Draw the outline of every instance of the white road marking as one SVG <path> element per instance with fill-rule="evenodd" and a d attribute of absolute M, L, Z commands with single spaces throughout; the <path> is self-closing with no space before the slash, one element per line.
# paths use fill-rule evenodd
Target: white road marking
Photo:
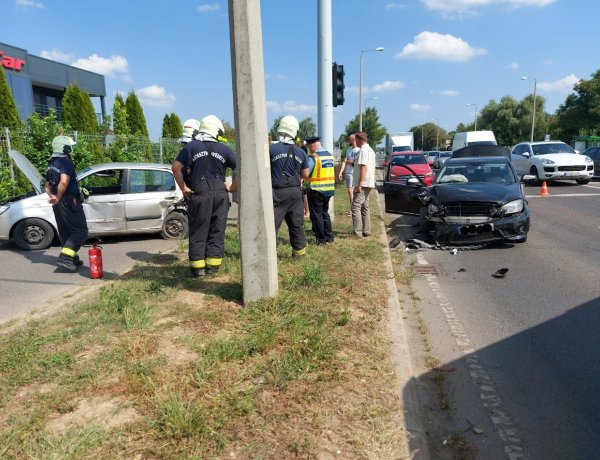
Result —
<path fill-rule="evenodd" d="M 552 194 L 543 196 L 541 195 L 526 195 L 526 198 L 535 198 L 562 197 L 579 197 L 600 196 L 600 193 L 582 193 L 580 194 Z"/>
<path fill-rule="evenodd" d="M 448 298 L 441 289 L 436 275 L 424 274 L 430 288 L 438 302 L 450 331 L 453 336 L 470 369 L 471 382 L 479 389 L 482 404 L 488 414 L 496 432 L 504 444 L 503 449 L 508 459 L 517 460 L 525 458 L 524 450 L 518 430 L 512 416 L 504 407 L 502 399 L 496 389 L 495 383 L 483 365 Z M 423 254 L 417 254 L 417 260 L 419 264 L 427 264 Z"/>

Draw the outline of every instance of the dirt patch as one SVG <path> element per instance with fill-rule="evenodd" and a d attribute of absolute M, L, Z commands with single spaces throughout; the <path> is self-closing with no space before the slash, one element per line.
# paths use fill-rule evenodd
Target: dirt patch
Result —
<path fill-rule="evenodd" d="M 74 411 L 50 419 L 45 428 L 52 434 L 57 435 L 63 434 L 68 429 L 74 427 L 82 427 L 90 424 L 99 426 L 107 430 L 117 427 L 133 423 L 141 419 L 141 415 L 132 407 L 126 407 L 127 402 L 116 399 L 104 397 L 97 397 L 81 400 Z"/>

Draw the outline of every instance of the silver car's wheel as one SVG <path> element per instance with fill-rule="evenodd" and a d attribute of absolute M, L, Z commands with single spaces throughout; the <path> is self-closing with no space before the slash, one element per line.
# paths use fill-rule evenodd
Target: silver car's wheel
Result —
<path fill-rule="evenodd" d="M 21 248 L 27 250 L 37 250 L 44 249 L 50 246 L 55 236 L 54 230 L 51 224 L 39 218 L 29 218 L 21 221 L 14 227 L 13 237 L 16 244 Z"/>
<path fill-rule="evenodd" d="M 535 180 L 533 182 L 534 185 L 539 185 L 541 182 L 539 174 L 537 168 L 534 166 L 532 166 L 530 172 L 531 175 L 535 176 Z"/>
<path fill-rule="evenodd" d="M 172 239 L 182 237 L 186 237 L 188 234 L 188 218 L 184 213 L 180 212 L 172 212 L 168 214 L 164 220 L 163 225 L 161 231 L 161 235 L 166 239 Z"/>
<path fill-rule="evenodd" d="M 589 183 L 591 179 L 587 178 L 589 179 L 580 179 L 576 180 L 577 184 L 582 185 L 588 184 Z"/>

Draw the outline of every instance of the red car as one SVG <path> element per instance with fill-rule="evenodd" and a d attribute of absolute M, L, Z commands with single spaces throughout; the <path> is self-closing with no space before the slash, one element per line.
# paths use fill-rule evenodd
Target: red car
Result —
<path fill-rule="evenodd" d="M 396 152 L 391 155 L 388 166 L 387 173 L 389 176 L 389 182 L 406 183 L 406 180 L 413 175 L 408 169 L 401 165 L 408 165 L 419 177 L 427 186 L 431 186 L 435 177 L 426 157 L 422 152 L 414 151 L 407 151 L 405 152 Z"/>

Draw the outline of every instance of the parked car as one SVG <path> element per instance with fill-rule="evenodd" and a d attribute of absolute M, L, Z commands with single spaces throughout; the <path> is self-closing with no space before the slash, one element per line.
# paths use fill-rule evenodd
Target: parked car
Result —
<path fill-rule="evenodd" d="M 417 151 L 404 151 L 400 152 L 395 152 L 391 155 L 389 165 L 386 171 L 386 176 L 389 181 L 393 183 L 406 183 L 407 179 L 411 177 L 415 174 L 428 186 L 433 183 L 434 175 L 432 170 L 424 154 Z M 411 169 L 404 168 L 404 165 L 410 165 Z"/>
<path fill-rule="evenodd" d="M 388 181 L 384 182 L 385 206 L 387 212 L 419 216 L 421 230 L 431 236 L 437 243 L 474 244 L 497 242 L 526 242 L 530 224 L 530 215 L 527 201 L 524 196 L 521 182 L 509 159 L 510 152 L 506 148 L 492 145 L 476 145 L 457 150 L 451 159 L 447 160 L 443 168 L 438 174 L 432 186 L 428 187 L 420 180 L 414 177 L 408 180 L 406 184 L 399 184 Z M 524 179 L 529 180 L 532 176 L 526 175 Z"/>
<path fill-rule="evenodd" d="M 533 175 L 536 182 L 562 180 L 574 180 L 579 184 L 585 184 L 589 183 L 594 173 L 594 164 L 590 156 L 578 154 L 568 144 L 558 141 L 541 141 L 539 142 L 523 142 L 514 146 L 511 153 L 512 162 L 517 173 L 521 175 L 528 174 Z"/>
<path fill-rule="evenodd" d="M 438 151 L 429 151 L 424 153 L 428 161 L 428 164 L 431 166 L 429 167 L 433 167 L 433 162 L 435 158 L 440 152 Z"/>
<path fill-rule="evenodd" d="M 441 169 L 443 166 L 445 161 L 453 156 L 451 151 L 440 151 L 435 157 L 433 161 L 433 166 L 431 166 L 435 169 Z"/>
<path fill-rule="evenodd" d="M 86 190 L 89 195 L 83 205 L 86 216 L 90 236 L 130 234 L 139 233 L 159 233 L 165 238 L 176 238 L 187 235 L 188 229 L 187 210 L 182 193 L 176 184 L 169 165 L 150 163 L 106 163 L 87 167 L 77 175 L 80 186 Z M 11 151 L 10 156 L 32 184 L 33 190 L 26 195 L 18 197 L 0 205 L 0 240 L 13 240 L 21 248 L 27 250 L 43 249 L 48 247 L 59 237 L 53 211 L 43 187 L 44 179 L 28 159 L 18 152 Z"/>
<path fill-rule="evenodd" d="M 593 162 L 594 166 L 594 172 L 593 177 L 600 178 L 600 147 L 590 147 L 583 152 L 583 155 L 591 158 Z"/>

